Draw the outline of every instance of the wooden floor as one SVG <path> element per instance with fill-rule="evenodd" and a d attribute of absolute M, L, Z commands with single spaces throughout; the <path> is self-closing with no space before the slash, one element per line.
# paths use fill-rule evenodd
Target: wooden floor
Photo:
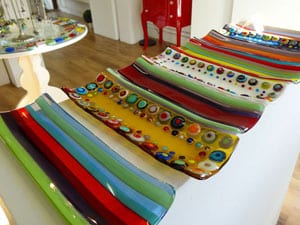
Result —
<path fill-rule="evenodd" d="M 279 219 L 277 225 L 299 225 L 300 223 L 300 157 L 298 157 L 298 160 L 290 183 L 289 188 L 284 201 Z"/>
<path fill-rule="evenodd" d="M 50 84 L 57 87 L 68 86 L 75 87 L 84 84 L 93 80 L 99 72 L 103 71 L 107 68 L 121 68 L 130 64 L 139 56 L 143 54 L 150 56 L 156 55 L 164 50 L 167 45 L 163 44 L 162 46 L 156 45 L 148 48 L 146 52 L 143 52 L 142 48 L 138 44 L 134 45 L 130 45 L 96 35 L 95 35 L 91 29 L 88 34 L 83 40 L 68 47 L 44 54 L 44 58 L 45 64 L 51 75 Z M 283 206 L 277 225 L 300 225 L 300 157 L 299 157 Z M 13 87 L 9 84 L 4 86 L 0 87 L 0 94 L 2 98 L 0 102 L 0 111 L 14 109 L 25 92 L 24 90 Z"/>

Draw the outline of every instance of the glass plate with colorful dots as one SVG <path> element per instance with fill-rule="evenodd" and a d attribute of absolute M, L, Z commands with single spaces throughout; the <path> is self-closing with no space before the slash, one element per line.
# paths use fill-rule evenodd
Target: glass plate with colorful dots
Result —
<path fill-rule="evenodd" d="M 249 74 L 238 71 L 222 65 L 199 59 L 176 47 L 174 46 L 166 48 L 166 50 L 157 56 L 149 58 L 142 56 L 147 60 L 160 67 L 164 67 L 181 75 L 199 84 L 205 84 L 211 87 L 237 96 L 246 97 L 251 101 L 256 100 L 272 101 L 280 96 L 285 88 L 286 82 L 277 80 L 265 79 L 249 75 Z"/>
<path fill-rule="evenodd" d="M 222 32 L 223 34 L 232 38 L 240 40 L 249 42 L 253 42 L 257 44 L 274 48 L 284 49 L 284 50 L 296 52 L 300 50 L 300 38 L 299 34 L 282 32 L 279 32 L 279 29 L 272 28 L 269 32 L 263 31 L 257 31 L 253 28 L 246 26 L 238 24 L 226 24 L 223 28 Z"/>
<path fill-rule="evenodd" d="M 115 71 L 108 69 L 108 71 L 99 74 L 95 81 L 89 83 L 84 86 L 76 88 L 63 88 L 64 92 L 79 106 L 88 112 L 121 135 L 161 162 L 173 168 L 183 172 L 197 179 L 206 179 L 217 173 L 225 164 L 229 159 L 233 152 L 238 142 L 239 138 L 235 135 L 231 133 L 227 133 L 201 123 L 190 113 L 186 113 L 175 108 L 166 107 L 166 101 L 151 93 L 146 94 L 146 91 L 134 86 Z"/>

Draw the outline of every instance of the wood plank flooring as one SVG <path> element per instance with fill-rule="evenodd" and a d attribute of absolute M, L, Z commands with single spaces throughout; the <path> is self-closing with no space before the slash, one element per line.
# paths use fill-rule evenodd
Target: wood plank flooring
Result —
<path fill-rule="evenodd" d="M 43 55 L 46 67 L 47 67 L 51 75 L 50 84 L 57 87 L 68 86 L 75 87 L 93 80 L 99 72 L 103 71 L 107 68 L 121 68 L 130 64 L 139 56 L 143 54 L 150 56 L 154 56 L 161 52 L 166 48 L 167 44 L 165 42 L 162 46 L 158 45 L 148 48 L 147 51 L 143 52 L 142 47 L 137 44 L 133 45 L 129 45 L 124 43 L 96 35 L 95 35 L 91 29 L 88 34 L 83 40 L 68 47 L 47 53 Z M 277 225 L 300 225 L 300 156 L 298 160 L 282 209 Z M 0 102 L 0 111 L 14 109 L 25 92 L 23 89 L 16 88 L 11 85 L 5 85 L 0 87 L 0 94 L 2 98 Z M 56 14 L 66 15 L 58 12 L 50 12 L 49 15 L 58 15 Z M 73 18 L 81 20 L 78 16 Z M 74 17 L 71 15 L 67 15 L 65 16 Z"/>

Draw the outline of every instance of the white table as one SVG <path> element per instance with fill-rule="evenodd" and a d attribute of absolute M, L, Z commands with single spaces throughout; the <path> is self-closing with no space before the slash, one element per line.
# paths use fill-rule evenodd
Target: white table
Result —
<path fill-rule="evenodd" d="M 47 90 L 47 92 L 54 92 L 58 88 L 50 87 L 48 84 L 50 79 L 50 75 L 43 62 L 42 53 L 53 51 L 68 46 L 77 42 L 86 36 L 88 30 L 86 26 L 78 23 L 74 29 L 67 30 L 62 26 L 69 23 L 72 24 L 75 20 L 65 20 L 67 21 L 62 20 L 57 24 L 57 20 L 41 22 L 36 25 L 36 29 L 39 31 L 39 35 L 34 38 L 32 42 L 35 46 L 33 49 L 29 48 L 19 49 L 15 47 L 16 43 L 9 41 L 12 38 L 18 36 L 18 31 L 16 26 L 11 26 L 11 34 L 7 34 L 5 37 L 0 39 L 0 59 L 7 59 L 18 58 L 18 64 L 22 71 L 20 77 L 16 77 L 16 79 L 20 79 L 20 86 L 26 90 L 27 92 L 23 99 L 18 103 L 18 108 L 33 102 L 38 97 Z M 72 36 L 67 40 L 61 40 L 60 37 L 65 37 L 72 33 L 76 33 L 76 35 Z M 12 46 L 15 50 L 11 52 L 5 52 L 5 49 Z M 46 44 L 47 40 L 49 42 L 52 40 L 51 44 Z M 33 26 L 28 28 L 29 30 L 33 30 Z M 79 33 L 77 29 L 82 29 Z M 21 45 L 26 43 L 19 42 Z M 55 40 L 59 40 L 56 43 Z"/>
<path fill-rule="evenodd" d="M 174 203 L 159 225 L 180 225 L 184 224 L 195 225 L 201 224 L 212 225 L 272 225 L 276 224 L 300 148 L 300 132 L 298 128 L 300 124 L 300 106 L 297 102 L 300 91 L 299 86 L 291 84 L 279 99 L 269 105 L 258 124 L 251 130 L 245 134 L 240 135 L 240 142 L 228 163 L 215 175 L 207 180 L 200 181 L 189 177 L 158 162 L 140 150 L 135 146 L 116 135 L 111 135 L 111 130 L 96 120 L 91 124 L 79 113 L 80 109 L 64 102 L 61 105 L 90 129 L 97 135 L 101 135 L 102 139 L 115 148 L 125 158 L 154 176 L 171 184 L 177 189 Z M 0 153 L 1 178 L 5 175 L 7 182 L 0 182 L 0 192 L 18 224 L 40 225 L 40 221 L 44 221 L 44 224 L 65 224 L 56 214 L 54 210 L 46 204 L 45 198 L 34 188 L 32 183 L 19 167 L 14 158 L 7 153 L 2 145 Z M 29 214 L 23 209 L 30 202 Z M 39 216 L 41 220 L 32 219 L 34 215 Z"/>
<path fill-rule="evenodd" d="M 189 180 L 185 182 L 178 189 L 174 205 L 161 223 L 161 225 L 193 224 L 218 225 L 276 225 L 282 205 L 300 149 L 300 132 L 299 128 L 300 124 L 300 105 L 298 102 L 298 97 L 300 93 L 300 89 L 299 85 L 290 85 L 282 96 L 275 102 L 270 104 L 267 108 L 261 119 L 255 127 L 247 133 L 240 136 L 240 141 L 232 157 L 220 172 L 210 179 L 206 181 L 201 181 Z"/>

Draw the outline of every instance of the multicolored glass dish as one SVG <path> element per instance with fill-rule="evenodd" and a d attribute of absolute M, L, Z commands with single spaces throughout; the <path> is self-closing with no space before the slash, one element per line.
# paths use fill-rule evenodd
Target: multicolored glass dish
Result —
<path fill-rule="evenodd" d="M 26 107 L 1 115 L 0 135 L 12 151 L 35 180 L 42 190 L 66 220 L 69 224 L 146 224 L 157 224 L 166 213 L 174 200 L 175 190 L 169 185 L 154 178 L 131 164 L 115 152 L 86 128 L 76 121 L 47 95 L 43 95 L 34 103 Z M 63 197 L 60 191 L 54 187 L 48 177 L 52 172 L 44 163 L 55 166 L 57 174 L 53 178 L 68 198 Z M 37 160 L 36 154 L 41 156 L 44 160 Z M 52 185 L 56 191 L 51 190 Z M 43 166 L 44 171 L 39 168 Z M 61 178 L 57 178 L 60 174 Z M 67 204 L 70 200 L 71 204 Z"/>
<path fill-rule="evenodd" d="M 238 141 L 237 135 L 226 133 L 199 123 L 198 116 L 187 110 L 182 109 L 174 104 L 166 106 L 164 98 L 158 99 L 155 95 L 145 92 L 142 88 L 136 87 L 135 90 L 130 89 L 130 85 L 128 81 L 115 71 L 110 70 L 109 72 L 99 74 L 95 82 L 89 83 L 84 87 L 73 89 L 64 89 L 72 99 L 80 106 L 120 134 L 160 161 L 169 165 L 174 168 L 184 172 L 198 179 L 205 179 L 211 176 L 219 170 L 228 160 Z"/>

